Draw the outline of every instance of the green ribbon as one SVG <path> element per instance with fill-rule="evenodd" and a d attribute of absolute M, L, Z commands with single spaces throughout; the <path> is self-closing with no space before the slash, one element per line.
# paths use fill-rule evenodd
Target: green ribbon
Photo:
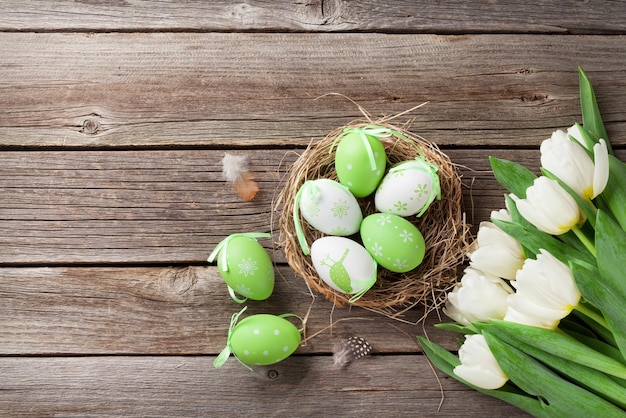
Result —
<path fill-rule="evenodd" d="M 353 303 L 355 302 L 362 297 L 365 293 L 371 289 L 371 288 L 375 283 L 377 279 L 377 264 L 375 264 L 374 272 L 372 277 L 366 280 L 356 282 L 359 283 L 365 282 L 367 283 L 365 287 L 358 292 L 352 295 L 352 296 L 348 301 L 349 303 Z"/>
<path fill-rule="evenodd" d="M 313 183 L 315 182 L 308 180 L 310 181 L 305 181 L 298 191 L 294 200 L 294 204 L 292 213 L 293 219 L 294 224 L 298 241 L 302 250 L 305 255 L 310 255 L 310 250 L 304 232 L 303 233 L 300 217 L 299 208 L 303 193 L 307 193 L 312 199 L 316 194 L 319 194 L 319 188 Z"/>
<path fill-rule="evenodd" d="M 392 173 L 413 170 L 421 171 L 427 174 L 431 182 L 431 186 L 428 198 L 420 211 L 416 215 L 417 217 L 421 217 L 436 197 L 439 201 L 441 198 L 441 190 L 439 178 L 437 174 L 438 170 L 438 166 L 426 160 L 422 154 L 410 162 L 402 163 L 391 168 L 388 172 Z M 414 161 L 421 163 L 421 165 L 414 165 L 410 163 Z"/>
<path fill-rule="evenodd" d="M 294 224 L 298 241 L 302 250 L 305 255 L 310 255 L 310 250 L 304 232 L 302 228 L 299 210 L 301 200 L 303 195 L 305 194 L 311 199 L 319 199 L 320 191 L 316 183 L 317 182 L 324 182 L 332 186 L 349 192 L 349 188 L 335 181 L 328 179 L 318 179 L 316 180 L 309 180 L 305 181 L 298 191 L 295 197 L 293 210 L 292 212 Z"/>
<path fill-rule="evenodd" d="M 353 133 L 360 135 L 369 158 L 371 169 L 374 172 L 377 168 L 375 158 L 367 137 L 368 136 L 379 138 L 388 138 L 394 136 L 409 142 L 411 142 L 409 138 L 397 131 L 377 125 L 371 124 L 364 127 L 348 127 L 344 128 L 343 132 L 335 138 L 330 147 L 329 154 L 332 152 L 338 141 L 347 135 Z"/>
<path fill-rule="evenodd" d="M 229 327 L 226 346 L 220 353 L 216 358 L 213 363 L 215 368 L 219 368 L 227 361 L 230 356 L 232 352 L 231 345 L 231 340 L 233 331 L 236 324 L 239 318 L 247 308 L 245 305 L 240 311 L 232 315 Z M 234 356 L 247 370 L 254 371 L 250 367 L 243 362 L 235 356 Z"/>
<path fill-rule="evenodd" d="M 233 234 L 227 237 L 220 242 L 218 244 L 208 257 L 207 262 L 212 263 L 218 255 L 220 257 L 219 262 L 220 269 L 225 272 L 228 272 L 227 251 L 228 245 L 233 238 L 240 237 L 246 237 L 254 239 L 261 238 L 271 238 L 271 234 L 267 233 L 239 233 Z M 229 294 L 234 301 L 238 303 L 245 303 L 248 298 L 241 299 L 236 296 L 234 290 L 228 285 Z"/>

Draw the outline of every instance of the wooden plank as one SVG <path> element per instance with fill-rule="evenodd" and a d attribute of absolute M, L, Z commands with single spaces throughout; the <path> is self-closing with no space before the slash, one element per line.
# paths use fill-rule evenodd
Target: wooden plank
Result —
<path fill-rule="evenodd" d="M 251 170 L 257 175 L 261 190 L 252 202 L 243 202 L 222 178 L 221 161 L 224 150 L 157 150 L 151 151 L 77 151 L 7 152 L 0 154 L 0 188 L 3 198 L 0 202 L 0 220 L 3 232 L 0 236 L 0 263 L 7 265 L 65 263 L 204 263 L 215 245 L 229 234 L 241 232 L 272 232 L 274 240 L 262 240 L 277 263 L 285 260 L 281 251 L 274 251 L 279 235 L 277 223 L 281 213 L 272 203 L 282 187 L 281 182 L 298 152 L 278 150 L 260 150 L 242 151 L 249 155 Z M 460 172 L 463 178 L 467 219 L 472 225 L 488 218 L 491 211 L 503 207 L 503 191 L 489 173 L 488 155 L 492 154 L 538 168 L 539 150 L 513 150 L 451 149 L 447 152 L 454 162 L 461 165 Z"/>
<path fill-rule="evenodd" d="M 294 356 L 276 365 L 249 372 L 232 359 L 219 370 L 212 367 L 213 356 L 160 357 L 0 358 L 0 410 L 7 416 L 200 416 L 223 417 L 238 415 L 318 417 L 322 411 L 331 411 L 335 416 L 425 417 L 485 416 L 485 410 L 491 416 L 524 417 L 528 416 L 506 403 L 477 393 L 449 378 L 438 373 L 438 380 L 423 356 L 376 356 L 365 358 L 343 370 L 333 368 L 331 358 L 322 356 L 310 357 Z"/>
<path fill-rule="evenodd" d="M 604 1 L 589 3 L 571 0 L 556 3 L 548 1 L 532 1 L 523 3 L 508 1 L 491 2 L 452 0 L 433 2 L 418 2 L 407 0 L 388 2 L 377 0 L 346 2 L 335 0 L 304 2 L 255 0 L 238 3 L 223 1 L 204 2 L 199 0 L 182 2 L 168 1 L 117 1 L 87 0 L 75 2 L 55 1 L 47 2 L 45 8 L 35 1 L 22 1 L 16 4 L 7 0 L 0 2 L 0 30 L 39 31 L 63 30 L 106 31 L 116 30 L 133 31 L 157 30 L 162 31 L 320 31 L 324 32 L 347 31 L 459 33 L 477 32 L 540 33 L 626 33 L 624 8 L 618 2 Z"/>
<path fill-rule="evenodd" d="M 0 268 L 0 355 L 83 355 L 106 354 L 217 354 L 224 348 L 231 316 L 243 308 L 230 299 L 226 286 L 215 267 L 202 267 L 126 268 L 104 267 L 76 268 Z M 457 350 L 456 335 L 434 329 L 432 325 L 441 321 L 434 312 L 425 323 L 416 323 L 424 311 L 424 306 L 417 306 L 397 320 L 356 307 L 335 308 L 319 294 L 311 294 L 304 281 L 286 266 L 277 266 L 275 291 L 266 301 L 247 301 L 248 308 L 243 317 L 257 313 L 283 314 L 292 313 L 306 319 L 305 339 L 297 354 L 329 354 L 337 342 L 351 335 L 361 336 L 371 342 L 376 353 L 416 353 L 420 351 L 414 336 L 426 334 L 434 340 L 452 350 Z"/>
<path fill-rule="evenodd" d="M 623 109 L 626 102 L 626 45 L 619 36 L 478 35 L 446 36 L 433 35 L 234 33 L 128 33 L 106 34 L 67 33 L 0 33 L 0 147 L 83 147 L 303 146 L 362 115 L 353 103 L 336 96 L 318 98 L 329 93 L 340 93 L 358 102 L 376 118 L 400 113 L 426 101 L 430 103 L 405 118 L 413 117 L 413 131 L 441 145 L 468 146 L 535 146 L 554 130 L 580 121 L 577 66 L 584 66 L 593 81 L 612 142 L 625 145 Z"/>

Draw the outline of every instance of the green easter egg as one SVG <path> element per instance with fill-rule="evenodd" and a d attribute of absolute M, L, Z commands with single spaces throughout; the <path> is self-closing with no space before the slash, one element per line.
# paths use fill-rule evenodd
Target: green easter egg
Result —
<path fill-rule="evenodd" d="M 336 151 L 335 160 L 335 169 L 340 183 L 349 188 L 350 192 L 357 197 L 365 197 L 373 193 L 383 177 L 386 166 L 386 156 L 383 144 L 378 138 L 370 135 L 364 135 L 366 139 L 358 132 L 349 132 L 340 141 Z M 368 152 L 368 147 L 371 152 Z"/>
<path fill-rule="evenodd" d="M 279 316 L 268 314 L 256 314 L 241 320 L 233 329 L 230 340 L 230 348 L 240 361 L 252 365 L 270 365 L 283 360 L 292 354 L 299 346 L 301 339 L 300 331 L 289 321 Z"/>
<path fill-rule="evenodd" d="M 245 236 L 235 236 L 230 238 L 226 245 L 221 251 L 226 251 L 226 265 L 223 265 L 223 257 L 218 257 L 218 269 L 222 277 L 228 286 L 234 291 L 240 295 L 253 300 L 263 300 L 268 298 L 273 291 L 275 279 L 273 266 L 270 258 L 263 246 L 256 241 L 256 239 Z"/>
<path fill-rule="evenodd" d="M 422 262 L 425 252 L 425 241 L 419 230 L 410 222 L 404 218 L 393 214 L 375 213 L 366 217 L 361 224 L 360 234 L 365 247 L 379 265 L 393 272 L 406 272 L 415 268 Z"/>

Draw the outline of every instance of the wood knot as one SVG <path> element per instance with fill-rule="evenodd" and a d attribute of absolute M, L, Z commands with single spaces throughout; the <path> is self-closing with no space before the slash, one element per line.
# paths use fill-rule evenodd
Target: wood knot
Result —
<path fill-rule="evenodd" d="M 168 272 L 165 278 L 165 286 L 171 291 L 176 294 L 181 296 L 185 294 L 193 289 L 197 281 L 197 277 L 193 269 L 186 267 L 188 268 L 176 269 Z"/>
<path fill-rule="evenodd" d="M 80 131 L 81 132 L 88 134 L 96 134 L 100 128 L 100 124 L 97 120 L 90 118 L 88 118 L 83 121 L 82 127 Z"/>

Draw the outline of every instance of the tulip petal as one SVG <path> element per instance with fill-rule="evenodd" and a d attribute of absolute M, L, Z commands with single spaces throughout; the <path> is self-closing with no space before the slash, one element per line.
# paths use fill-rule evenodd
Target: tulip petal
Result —
<path fill-rule="evenodd" d="M 593 149 L 594 153 L 594 164 L 593 187 L 593 193 L 591 197 L 592 199 L 594 198 L 604 191 L 609 179 L 609 163 L 608 150 L 606 142 L 604 139 L 600 139 L 598 144 L 594 145 Z"/>

